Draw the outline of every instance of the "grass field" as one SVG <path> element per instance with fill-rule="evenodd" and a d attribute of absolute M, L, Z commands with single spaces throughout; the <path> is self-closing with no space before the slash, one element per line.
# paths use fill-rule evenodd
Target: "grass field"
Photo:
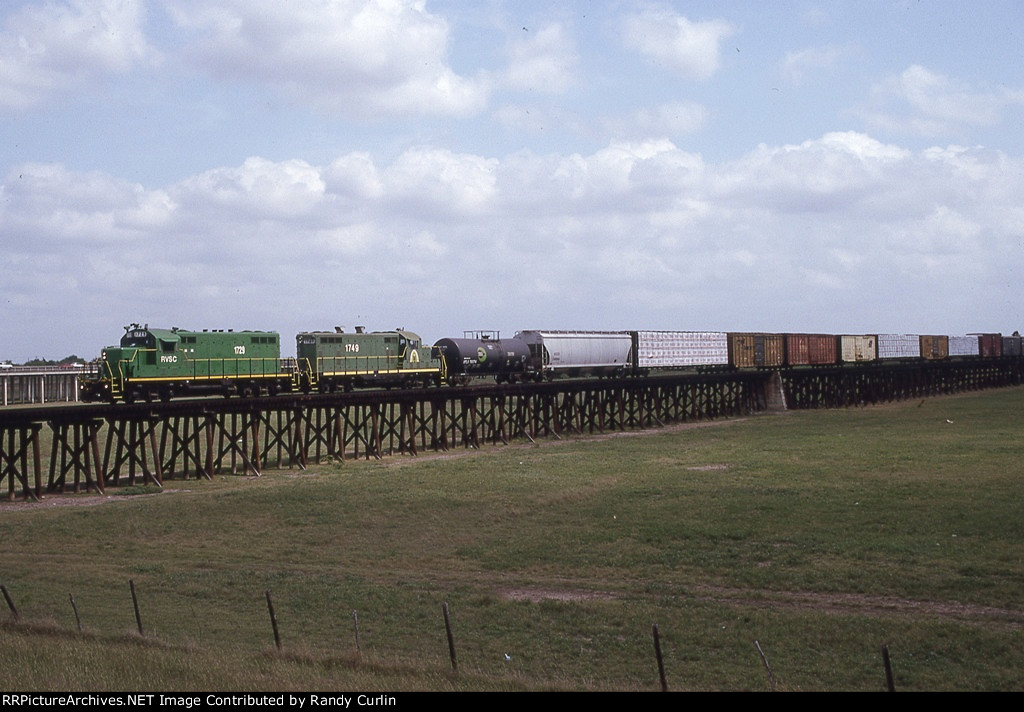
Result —
<path fill-rule="evenodd" d="M 656 690 L 660 687 L 650 628 L 658 623 L 670 690 L 882 690 L 885 686 L 880 646 L 889 645 L 897 690 L 1024 690 L 1024 472 L 1021 463 L 1023 388 L 859 409 L 789 413 L 611 436 L 372 461 L 321 464 L 309 469 L 165 484 L 165 492 L 49 497 L 43 505 L 0 504 L 0 576 L 22 615 L 17 624 L 5 609 L 0 627 L 0 685 L 6 690 Z M 442 615 L 442 603 L 450 605 L 459 669 L 451 672 Z M 264 595 L 272 592 L 283 649 L 276 651 Z M 145 636 L 137 634 L 128 580 L 135 581 Z M 68 594 L 73 594 L 85 628 L 78 633 Z M 358 611 L 360 652 L 356 651 L 352 612 Z M 772 668 L 771 682 L 754 641 Z"/>

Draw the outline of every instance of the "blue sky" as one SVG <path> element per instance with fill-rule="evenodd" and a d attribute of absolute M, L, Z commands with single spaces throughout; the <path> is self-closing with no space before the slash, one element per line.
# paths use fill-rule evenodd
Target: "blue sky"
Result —
<path fill-rule="evenodd" d="M 273 329 L 285 335 L 337 325 L 413 329 L 430 342 L 471 329 L 575 328 L 958 333 L 1020 329 L 1024 256 L 1024 37 L 1020 2 L 473 2 L 193 0 L 53 0 L 2 4 L 0 24 L 0 359 L 94 355 L 132 321 L 190 328 Z"/>

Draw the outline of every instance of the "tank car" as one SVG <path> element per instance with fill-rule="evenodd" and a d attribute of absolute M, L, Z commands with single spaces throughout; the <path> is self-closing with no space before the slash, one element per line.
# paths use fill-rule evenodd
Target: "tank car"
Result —
<path fill-rule="evenodd" d="M 177 328 L 165 329 L 151 328 L 147 325 L 132 324 L 127 326 L 118 346 L 110 346 L 103 350 L 96 377 L 82 382 L 80 388 L 82 401 L 98 401 L 169 400 L 172 396 L 216 393 L 245 395 L 272 394 L 292 389 L 292 371 L 280 357 L 280 338 L 276 332 L 219 330 L 190 331 Z"/>
<path fill-rule="evenodd" d="M 329 392 L 367 386 L 422 385 L 438 385 L 444 380 L 443 363 L 431 355 L 431 348 L 423 346 L 418 334 L 402 329 L 387 331 L 366 332 L 364 327 L 358 326 L 353 333 L 347 333 L 339 326 L 333 331 L 304 332 L 296 336 L 297 377 L 299 388 L 305 392 Z"/>
<path fill-rule="evenodd" d="M 466 332 L 463 338 L 442 338 L 434 344 L 432 355 L 443 362 L 447 380 L 451 383 L 466 383 L 474 376 L 493 376 L 497 382 L 514 382 L 533 375 L 529 368 L 530 350 L 528 345 L 517 337 L 502 339 L 497 332 L 485 331 L 481 332 Z"/>

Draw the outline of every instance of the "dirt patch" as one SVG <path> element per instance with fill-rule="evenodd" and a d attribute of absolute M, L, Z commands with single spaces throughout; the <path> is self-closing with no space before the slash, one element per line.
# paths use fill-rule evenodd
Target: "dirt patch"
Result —
<path fill-rule="evenodd" d="M 97 506 L 105 504 L 145 499 L 174 492 L 188 492 L 192 490 L 165 489 L 161 491 L 147 494 L 125 495 L 71 494 L 52 493 L 43 495 L 42 501 L 27 500 L 13 501 L 0 501 L 0 512 L 7 511 L 18 511 L 62 507 Z"/>
<path fill-rule="evenodd" d="M 748 590 L 708 586 L 692 589 L 691 594 L 698 600 L 735 605 L 769 608 L 784 608 L 792 610 L 811 610 L 835 614 L 866 614 L 875 615 L 924 616 L 954 619 L 969 623 L 986 623 L 1018 629 L 1024 626 L 1024 611 L 946 601 L 925 601 L 883 596 L 852 593 L 827 593 L 788 591 L 761 591 L 754 595 Z"/>
<path fill-rule="evenodd" d="M 1018 630 L 1024 627 L 1024 611 L 987 606 L 944 601 L 925 601 L 902 598 L 851 593 L 826 593 L 791 591 L 756 591 L 709 586 L 688 589 L 689 597 L 695 601 L 742 607 L 811 611 L 829 614 L 914 617 L 932 617 L 957 620 L 966 623 Z M 497 592 L 503 599 L 536 603 L 547 601 L 577 602 L 595 600 L 615 600 L 621 596 L 613 592 L 563 588 L 530 587 L 501 590 Z"/>
<path fill-rule="evenodd" d="M 498 592 L 501 597 L 513 601 L 526 601 L 537 603 L 547 600 L 564 601 L 609 600 L 615 599 L 616 595 L 606 592 L 561 589 L 525 588 L 523 589 L 510 589 Z"/>

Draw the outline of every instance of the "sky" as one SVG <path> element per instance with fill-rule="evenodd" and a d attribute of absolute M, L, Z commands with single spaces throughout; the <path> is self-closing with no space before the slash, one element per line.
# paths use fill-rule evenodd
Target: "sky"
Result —
<path fill-rule="evenodd" d="M 852 333 L 1010 333 L 1024 326 L 1024 5 L 1017 0 L 898 0 L 643 2 L 548 0 L 6 0 L 0 11 L 0 359 L 94 357 L 134 322 L 160 327 L 279 330 L 288 356 L 295 333 L 308 330 L 408 328 L 430 343 L 471 330 L 637 329 Z"/>

